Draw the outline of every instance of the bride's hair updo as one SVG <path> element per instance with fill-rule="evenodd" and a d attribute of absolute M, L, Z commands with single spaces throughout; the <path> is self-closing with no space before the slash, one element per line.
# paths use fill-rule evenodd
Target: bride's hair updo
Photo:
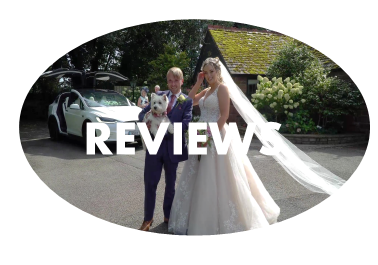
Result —
<path fill-rule="evenodd" d="M 218 76 L 218 80 L 222 83 L 223 83 L 223 79 L 221 75 L 221 68 L 220 64 L 219 59 L 218 57 L 212 58 L 213 57 L 208 57 L 203 63 L 201 67 L 201 71 L 203 71 L 203 68 L 207 65 L 212 65 L 216 71 L 216 72 Z"/>

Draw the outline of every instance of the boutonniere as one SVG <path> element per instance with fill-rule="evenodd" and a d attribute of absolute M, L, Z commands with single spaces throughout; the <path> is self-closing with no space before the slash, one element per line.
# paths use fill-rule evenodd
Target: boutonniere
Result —
<path fill-rule="evenodd" d="M 182 104 L 188 100 L 189 99 L 185 98 L 182 94 L 178 97 L 176 107 L 178 104 Z"/>

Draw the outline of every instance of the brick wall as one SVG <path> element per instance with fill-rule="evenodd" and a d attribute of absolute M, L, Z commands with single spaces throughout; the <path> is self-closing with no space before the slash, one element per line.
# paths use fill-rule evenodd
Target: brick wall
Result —
<path fill-rule="evenodd" d="M 315 145 L 324 144 L 342 144 L 351 143 L 364 142 L 368 141 L 370 135 L 361 133 L 359 134 L 352 134 L 330 135 L 312 135 L 290 134 L 283 134 L 284 137 L 294 144 L 311 144 Z"/>

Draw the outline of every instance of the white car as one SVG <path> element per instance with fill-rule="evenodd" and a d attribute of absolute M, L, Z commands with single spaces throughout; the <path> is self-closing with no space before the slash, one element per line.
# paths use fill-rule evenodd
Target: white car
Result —
<path fill-rule="evenodd" d="M 58 95 L 52 104 L 49 105 L 48 114 L 48 125 L 50 136 L 53 140 L 58 140 L 61 135 L 80 137 L 85 141 L 86 137 L 86 124 L 89 122 L 102 122 L 109 126 L 110 130 L 110 135 L 107 142 L 116 142 L 116 124 L 119 122 L 138 122 L 138 115 L 142 109 L 132 105 L 130 101 L 123 95 L 113 90 L 99 89 L 95 89 L 85 84 L 80 87 L 80 82 L 78 82 L 75 89 L 73 89 L 69 92 L 64 92 Z M 83 75 L 83 71 L 73 70 L 67 70 L 66 74 L 61 71 L 43 73 L 43 77 L 57 77 L 61 78 L 62 74 L 70 76 L 75 75 Z M 114 75 L 109 78 L 122 78 L 127 79 L 118 73 L 114 72 L 109 73 L 103 72 L 91 73 L 95 80 L 107 80 L 105 76 Z M 127 134 L 134 135 L 135 141 L 141 143 L 140 132 L 135 124 L 135 130 L 128 131 Z M 76 78 L 79 80 L 89 80 L 92 85 L 94 80 L 87 77 L 91 75 L 86 74 L 86 78 Z M 96 135 L 99 136 L 102 132 L 96 129 Z"/>

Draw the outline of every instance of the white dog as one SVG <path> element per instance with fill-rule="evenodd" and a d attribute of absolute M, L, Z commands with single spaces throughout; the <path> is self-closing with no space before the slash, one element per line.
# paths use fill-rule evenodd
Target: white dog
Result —
<path fill-rule="evenodd" d="M 147 128 L 148 127 L 150 132 L 156 137 L 157 132 L 159 127 L 162 122 L 167 123 L 169 123 L 168 130 L 169 133 L 173 134 L 174 132 L 174 128 L 172 124 L 167 116 L 168 100 L 167 96 L 165 94 L 161 96 L 158 95 L 152 92 L 151 97 L 151 110 L 145 114 L 143 121 L 147 124 Z"/>

